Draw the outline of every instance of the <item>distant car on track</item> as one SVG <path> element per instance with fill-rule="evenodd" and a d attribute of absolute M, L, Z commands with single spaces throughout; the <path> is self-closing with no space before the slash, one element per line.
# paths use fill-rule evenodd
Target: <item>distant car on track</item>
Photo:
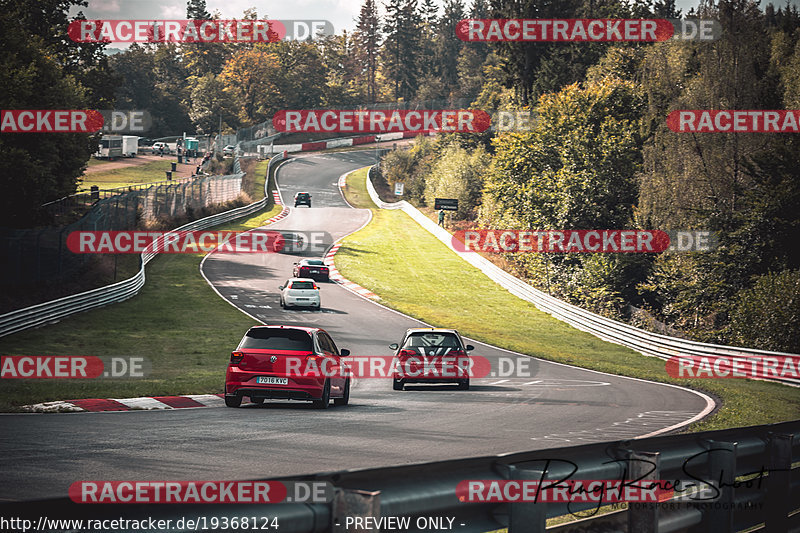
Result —
<path fill-rule="evenodd" d="M 284 285 L 279 286 L 280 294 L 280 306 L 285 309 L 294 306 L 301 307 L 310 307 L 319 311 L 321 303 L 319 288 L 314 280 L 309 278 L 300 278 L 296 277 L 288 279 Z"/>
<path fill-rule="evenodd" d="M 234 145 L 228 145 L 223 148 L 223 156 L 232 156 L 234 155 L 235 147 Z"/>
<path fill-rule="evenodd" d="M 239 407 L 246 395 L 252 403 L 261 404 L 267 399 L 286 399 L 312 401 L 316 408 L 327 409 L 332 398 L 335 405 L 348 405 L 350 393 L 350 378 L 343 371 L 341 358 L 349 355 L 349 350 L 337 348 L 333 340 L 325 330 L 316 328 L 276 325 L 253 326 L 247 331 L 237 347 L 231 354 L 225 381 L 225 402 L 228 407 Z M 313 369 L 326 369 L 322 372 L 307 371 Z"/>
<path fill-rule="evenodd" d="M 295 194 L 294 201 L 294 206 L 296 207 L 300 205 L 307 205 L 310 209 L 311 205 L 311 197 L 310 193 L 306 192 L 299 192 Z"/>
<path fill-rule="evenodd" d="M 393 343 L 389 347 L 396 351 L 393 367 L 393 390 L 402 390 L 407 383 L 457 383 L 460 390 L 469 390 L 469 374 L 470 362 L 468 352 L 475 348 L 471 345 L 465 345 L 458 332 L 452 329 L 428 328 L 413 328 L 407 330 L 400 345 Z M 427 376 L 423 375 L 426 368 L 435 369 L 434 374 Z"/>
<path fill-rule="evenodd" d="M 293 271 L 293 276 L 299 278 L 305 278 L 318 279 L 322 281 L 329 281 L 329 269 L 322 260 L 316 259 L 304 259 L 294 264 Z"/>

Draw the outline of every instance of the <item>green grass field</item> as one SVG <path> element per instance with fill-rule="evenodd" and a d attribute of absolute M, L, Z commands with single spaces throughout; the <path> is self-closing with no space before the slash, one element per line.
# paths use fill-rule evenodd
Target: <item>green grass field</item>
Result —
<path fill-rule="evenodd" d="M 693 387 L 723 400 L 721 409 L 713 416 L 692 426 L 692 430 L 698 431 L 778 422 L 800 418 L 800 389 L 767 382 L 736 380 L 678 380 L 667 377 L 663 360 L 645 356 L 619 345 L 604 342 L 589 334 L 575 329 L 538 310 L 531 304 L 512 295 L 460 258 L 403 212 L 375 209 L 366 192 L 366 169 L 350 174 L 346 191 L 348 201 L 355 206 L 373 208 L 373 220 L 367 227 L 345 239 L 335 258 L 337 267 L 343 276 L 379 294 L 382 304 L 434 325 L 457 328 L 464 335 L 501 347 L 545 359 L 611 373 Z"/>
<path fill-rule="evenodd" d="M 108 189 L 155 182 L 167 180 L 165 171 L 171 170 L 171 163 L 175 158 L 164 158 L 164 160 L 154 161 L 136 166 L 114 169 L 101 172 L 94 172 L 83 176 L 83 181 L 79 184 L 78 192 L 87 191 L 95 185 L 102 189 Z M 91 159 L 88 166 L 98 167 L 104 163 Z M 188 167 L 190 165 L 179 165 L 179 168 Z"/>
<path fill-rule="evenodd" d="M 112 398 L 222 392 L 225 371 L 231 350 L 235 347 L 246 329 L 255 324 L 252 320 L 219 297 L 199 274 L 199 265 L 204 254 L 181 255 L 163 254 L 147 265 L 147 282 L 139 294 L 130 300 L 66 318 L 57 324 L 0 338 L 0 352 L 4 355 L 55 355 L 134 356 L 147 358 L 152 364 L 152 374 L 142 379 L 113 380 L 109 379 L 85 380 L 0 380 L 0 411 L 14 411 L 18 406 L 48 401 L 87 398 Z M 258 227 L 280 211 L 280 207 L 272 207 L 241 221 L 217 227 L 226 230 L 244 230 Z M 260 162 L 253 172 L 259 174 L 263 195 L 263 180 L 267 162 Z"/>

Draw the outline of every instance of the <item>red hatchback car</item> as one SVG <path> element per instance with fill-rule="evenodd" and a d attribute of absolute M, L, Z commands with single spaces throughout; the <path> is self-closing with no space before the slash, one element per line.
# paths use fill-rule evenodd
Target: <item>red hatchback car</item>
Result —
<path fill-rule="evenodd" d="M 342 358 L 351 354 L 347 349 L 339 350 L 328 333 L 324 329 L 292 326 L 268 325 L 252 327 L 247 331 L 236 350 L 232 352 L 226 374 L 225 387 L 225 402 L 228 407 L 240 407 L 243 397 L 248 396 L 251 402 L 261 404 L 266 399 L 287 399 L 312 401 L 316 407 L 326 409 L 333 398 L 335 405 L 348 405 L 350 392 L 350 379 L 343 370 Z"/>

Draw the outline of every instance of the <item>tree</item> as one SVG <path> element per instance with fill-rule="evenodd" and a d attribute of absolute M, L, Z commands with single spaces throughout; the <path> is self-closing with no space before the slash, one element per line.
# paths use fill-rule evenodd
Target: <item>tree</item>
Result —
<path fill-rule="evenodd" d="M 25 227 L 44 221 L 40 216 L 40 205 L 73 193 L 90 154 L 96 147 L 89 134 L 73 133 L 3 133 L 0 137 L 0 186 L 5 192 L 0 200 L 0 226 L 13 227 Z M 0 109 L 84 109 L 90 106 L 86 90 L 75 77 L 66 73 L 43 39 L 29 33 L 24 26 L 19 24 L 18 12 L 14 10 L 0 10 L 0 22 L 5 29 L 0 35 L 0 48 L 8 52 L 0 56 Z"/>
<path fill-rule="evenodd" d="M 764 350 L 794 353 L 800 353 L 800 270 L 785 270 L 780 272 L 769 273 L 759 277 L 752 287 L 741 291 L 737 296 L 731 318 L 731 340 L 738 345 Z"/>
<path fill-rule="evenodd" d="M 280 62 L 276 53 L 270 50 L 264 44 L 258 44 L 252 49 L 239 51 L 231 57 L 225 65 L 219 77 L 225 91 L 232 100 L 237 113 L 237 118 L 244 124 L 262 122 L 271 118 L 274 113 L 283 107 L 281 104 L 284 98 L 276 83 L 275 79 L 281 68 Z"/>
<path fill-rule="evenodd" d="M 356 39 L 357 53 L 363 63 L 367 90 L 367 103 L 375 103 L 378 94 L 376 80 L 380 42 L 380 22 L 377 11 L 375 0 L 365 0 L 360 12 L 357 24 L 357 34 Z"/>
<path fill-rule="evenodd" d="M 384 71 L 387 78 L 392 81 L 394 98 L 409 101 L 415 96 L 418 87 L 419 75 L 418 69 L 421 19 L 417 10 L 417 0 L 389 0 L 385 7 L 387 11 L 383 30 L 386 35 L 383 45 L 382 55 Z"/>

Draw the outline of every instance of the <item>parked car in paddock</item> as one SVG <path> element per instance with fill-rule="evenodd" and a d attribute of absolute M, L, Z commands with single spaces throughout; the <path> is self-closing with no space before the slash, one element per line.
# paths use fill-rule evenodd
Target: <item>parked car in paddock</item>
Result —
<path fill-rule="evenodd" d="M 280 304 L 282 308 L 286 309 L 293 306 L 300 307 L 310 307 L 317 310 L 321 309 L 321 301 L 319 288 L 313 279 L 294 277 L 286 281 L 285 284 L 279 287 L 280 293 Z"/>
<path fill-rule="evenodd" d="M 326 282 L 329 281 L 329 268 L 325 265 L 323 260 L 315 259 L 304 259 L 294 264 L 293 271 L 293 276 L 297 278 L 309 278 Z"/>
<path fill-rule="evenodd" d="M 231 355 L 225 381 L 225 402 L 228 407 L 239 407 L 246 396 L 252 403 L 261 404 L 267 399 L 282 399 L 312 401 L 316 408 L 327 409 L 332 398 L 335 405 L 340 406 L 349 404 L 350 388 L 350 378 L 342 370 L 342 358 L 350 354 L 348 349 L 339 349 L 326 331 L 319 328 L 277 325 L 251 326 Z"/>
<path fill-rule="evenodd" d="M 310 209 L 311 205 L 311 197 L 310 193 L 306 192 L 299 192 L 295 194 L 294 201 L 294 206 L 297 207 L 300 205 L 307 205 Z"/>
<path fill-rule="evenodd" d="M 396 351 L 393 363 L 393 390 L 403 390 L 405 385 L 411 383 L 456 383 L 461 390 L 469 389 L 469 375 L 470 361 L 468 351 L 475 350 L 473 345 L 465 345 L 457 330 L 436 328 L 413 328 L 407 330 L 401 343 L 393 343 L 389 347 Z M 430 374 L 426 376 L 426 369 L 433 369 Z"/>

